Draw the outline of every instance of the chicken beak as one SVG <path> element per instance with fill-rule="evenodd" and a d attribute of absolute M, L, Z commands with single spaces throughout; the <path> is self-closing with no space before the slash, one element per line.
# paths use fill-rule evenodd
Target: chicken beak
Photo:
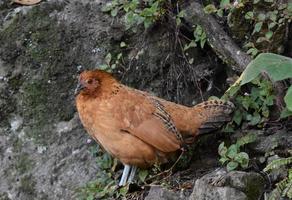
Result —
<path fill-rule="evenodd" d="M 80 82 L 78 82 L 77 86 L 74 92 L 74 95 L 77 96 L 80 92 L 82 90 L 85 88 Z"/>

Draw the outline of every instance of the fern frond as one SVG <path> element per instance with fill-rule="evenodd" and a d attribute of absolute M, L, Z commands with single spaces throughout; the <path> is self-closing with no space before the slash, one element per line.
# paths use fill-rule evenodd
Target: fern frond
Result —
<path fill-rule="evenodd" d="M 269 200 L 279 200 L 281 196 L 281 192 L 280 194 L 279 191 L 275 188 L 271 193 L 268 199 Z"/>
<path fill-rule="evenodd" d="M 289 180 L 289 181 L 285 187 L 286 187 L 283 192 L 282 196 L 285 197 L 286 196 L 290 199 L 292 199 L 292 180 Z"/>
<path fill-rule="evenodd" d="M 292 163 L 292 157 L 287 157 L 289 158 L 282 158 L 275 160 L 274 160 L 264 168 L 265 173 L 266 172 L 274 169 L 278 169 L 282 166 L 284 165 L 288 165 Z"/>
<path fill-rule="evenodd" d="M 272 191 L 270 196 L 269 199 L 270 200 L 279 200 L 282 195 L 284 190 L 285 190 L 289 180 L 287 179 L 289 178 L 286 178 L 284 179 L 278 183 L 276 184 L 276 188 Z"/>
<path fill-rule="evenodd" d="M 292 180 L 292 168 L 288 169 L 288 179 L 291 180 Z"/>
<path fill-rule="evenodd" d="M 253 142 L 256 141 L 257 137 L 258 136 L 254 133 L 248 133 L 248 134 L 242 137 L 237 140 L 237 145 L 239 146 L 243 146 L 245 145 Z"/>

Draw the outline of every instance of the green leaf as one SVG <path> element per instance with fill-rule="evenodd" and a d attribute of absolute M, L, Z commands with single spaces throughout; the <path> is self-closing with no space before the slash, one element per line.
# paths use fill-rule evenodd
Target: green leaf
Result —
<path fill-rule="evenodd" d="M 105 62 L 107 65 L 111 65 L 110 64 L 112 57 L 111 53 L 108 53 L 105 58 Z"/>
<path fill-rule="evenodd" d="M 195 41 L 194 40 L 190 40 L 192 41 L 187 45 L 185 45 L 183 50 L 185 51 L 192 47 L 196 47 L 197 46 Z"/>
<path fill-rule="evenodd" d="M 231 158 L 232 159 L 237 155 L 238 151 L 238 146 L 236 144 L 232 144 L 228 149 L 226 154 L 228 158 Z"/>
<path fill-rule="evenodd" d="M 205 7 L 204 8 L 204 12 L 208 14 L 214 13 L 217 12 L 217 8 L 214 6 L 216 5 L 210 4 Z"/>
<path fill-rule="evenodd" d="M 103 6 L 102 7 L 101 11 L 104 12 L 108 12 L 112 10 L 114 6 L 110 1 L 109 3 L 105 3 L 107 4 Z"/>
<path fill-rule="evenodd" d="M 241 85 L 243 85 L 251 81 L 258 76 L 261 72 L 265 72 L 270 76 L 273 81 L 277 81 L 286 79 L 292 77 L 292 59 L 287 57 L 271 53 L 263 53 L 259 55 L 254 60 L 249 63 L 247 67 L 244 71 L 241 76 Z"/>
<path fill-rule="evenodd" d="M 127 44 L 126 43 L 122 41 L 120 44 L 121 49 L 122 48 L 127 46 Z"/>
<path fill-rule="evenodd" d="M 290 86 L 284 98 L 284 100 L 286 104 L 287 109 L 290 111 L 292 111 L 292 86 Z"/>
<path fill-rule="evenodd" d="M 180 18 L 176 18 L 176 24 L 178 27 L 181 23 L 181 19 Z"/>
<path fill-rule="evenodd" d="M 190 63 L 188 64 L 193 64 L 194 60 L 194 58 L 191 58 L 188 62 Z"/>
<path fill-rule="evenodd" d="M 185 10 L 183 10 L 179 12 L 177 16 L 177 17 L 182 18 L 186 16 L 186 14 Z"/>
<path fill-rule="evenodd" d="M 89 196 L 87 196 L 86 200 L 94 200 L 94 198 L 93 194 L 89 194 Z"/>
<path fill-rule="evenodd" d="M 219 159 L 219 161 L 222 165 L 226 162 L 230 160 L 230 159 L 227 158 L 227 157 L 223 157 Z"/>
<path fill-rule="evenodd" d="M 112 64 L 110 68 L 113 69 L 117 68 L 116 67 L 116 64 Z"/>
<path fill-rule="evenodd" d="M 266 17 L 266 15 L 262 13 L 260 13 L 257 17 L 259 21 L 264 21 Z"/>
<path fill-rule="evenodd" d="M 234 133 L 235 129 L 234 131 L 234 127 L 232 123 L 228 123 L 223 129 L 222 131 L 228 133 Z"/>
<path fill-rule="evenodd" d="M 223 9 L 218 9 L 217 13 L 216 13 L 219 17 L 223 17 Z"/>
<path fill-rule="evenodd" d="M 230 87 L 228 89 L 225 93 L 222 98 L 225 100 L 228 100 L 230 96 L 231 97 L 234 97 L 240 89 L 241 88 L 239 84 L 240 83 L 236 83 L 234 84 Z"/>
<path fill-rule="evenodd" d="M 220 8 L 224 8 L 222 9 L 227 8 L 230 6 L 230 0 L 221 0 L 220 3 Z"/>
<path fill-rule="evenodd" d="M 245 19 L 253 19 L 254 15 L 255 14 L 251 11 L 247 12 L 245 15 Z"/>
<path fill-rule="evenodd" d="M 204 31 L 203 36 L 200 41 L 200 47 L 203 49 L 206 42 L 206 36 Z"/>
<path fill-rule="evenodd" d="M 271 37 L 273 36 L 273 31 L 269 31 L 265 33 L 265 36 L 268 40 L 272 38 Z"/>
<path fill-rule="evenodd" d="M 259 22 L 255 24 L 254 29 L 252 34 L 257 33 L 255 32 L 260 32 L 261 28 L 262 28 L 263 22 Z"/>
<path fill-rule="evenodd" d="M 237 168 L 239 164 L 236 162 L 232 161 L 228 163 L 227 166 L 227 171 L 232 171 Z"/>
<path fill-rule="evenodd" d="M 261 116 L 260 115 L 256 110 L 253 114 L 253 115 L 250 120 L 250 124 L 253 125 L 257 125 L 261 120 Z"/>
<path fill-rule="evenodd" d="M 119 53 L 117 56 L 117 60 L 120 60 L 122 56 L 122 53 Z"/>
<path fill-rule="evenodd" d="M 117 16 L 119 8 L 118 10 L 118 7 L 117 7 L 112 10 L 111 11 L 111 16 L 113 17 Z"/>
<path fill-rule="evenodd" d="M 129 186 L 127 185 L 128 186 L 121 187 L 119 190 L 119 195 L 123 196 L 123 197 L 127 195 L 125 194 L 127 194 L 129 190 Z"/>
<path fill-rule="evenodd" d="M 197 25 L 199 26 L 196 26 L 196 28 L 194 32 L 194 36 L 197 37 L 201 36 L 203 33 L 204 32 L 201 26 Z"/>
<path fill-rule="evenodd" d="M 249 159 L 245 159 L 241 162 L 243 163 L 240 163 L 241 167 L 244 169 L 248 167 L 249 163 Z"/>
<path fill-rule="evenodd" d="M 247 54 L 251 54 L 252 56 L 256 56 L 258 53 L 259 52 L 258 49 L 254 48 L 250 48 L 247 52 Z"/>
<path fill-rule="evenodd" d="M 233 117 L 233 121 L 238 125 L 240 125 L 242 121 L 242 112 L 240 110 L 236 110 Z"/>
<path fill-rule="evenodd" d="M 265 37 L 259 37 L 256 41 L 256 43 L 260 43 L 264 41 L 267 41 L 267 38 Z"/>
<path fill-rule="evenodd" d="M 106 64 L 103 64 L 99 66 L 99 69 L 102 70 L 106 70 L 110 67 Z"/>
<path fill-rule="evenodd" d="M 253 0 L 253 4 L 257 4 L 260 0 Z"/>
<path fill-rule="evenodd" d="M 140 170 L 138 175 L 141 182 L 145 182 L 145 180 L 149 172 L 147 171 L 149 170 Z"/>
<path fill-rule="evenodd" d="M 292 116 L 292 111 L 290 111 L 286 108 L 284 108 L 281 113 L 280 118 L 285 118 L 291 116 Z"/>
<path fill-rule="evenodd" d="M 245 167 L 247 162 L 248 165 L 249 158 L 248 154 L 244 152 L 242 152 L 238 153 L 235 157 L 234 160 L 240 164 L 244 164 Z"/>
<path fill-rule="evenodd" d="M 226 147 L 224 142 L 223 142 L 219 145 L 218 150 L 218 154 L 222 157 L 224 157 L 227 152 L 227 147 Z"/>
<path fill-rule="evenodd" d="M 144 21 L 144 28 L 146 29 L 150 27 L 152 23 L 153 23 L 151 19 L 146 18 Z"/>
<path fill-rule="evenodd" d="M 274 22 L 272 22 L 268 24 L 268 28 L 271 29 L 274 27 L 275 27 L 276 23 Z"/>
<path fill-rule="evenodd" d="M 270 20 L 274 21 L 271 23 L 275 23 L 277 19 L 277 14 L 274 12 L 270 12 L 269 15 Z"/>

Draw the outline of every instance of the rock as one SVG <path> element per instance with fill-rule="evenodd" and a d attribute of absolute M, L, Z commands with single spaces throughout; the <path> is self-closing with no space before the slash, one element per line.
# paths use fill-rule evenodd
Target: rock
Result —
<path fill-rule="evenodd" d="M 181 195 L 179 194 L 174 192 L 160 186 L 152 186 L 149 191 L 148 195 L 145 198 L 145 200 L 181 200 L 186 198 L 184 197 L 182 193 Z"/>
<path fill-rule="evenodd" d="M 255 200 L 260 199 L 264 189 L 264 179 L 259 174 L 252 172 L 233 171 L 228 173 L 225 170 L 221 169 L 210 173 L 197 180 L 196 180 L 194 188 L 189 200 L 212 200 L 216 199 L 217 200 Z"/>
<path fill-rule="evenodd" d="M 102 62 L 106 49 L 110 47 L 110 41 L 104 31 L 108 28 L 107 18 L 100 10 L 100 1 L 42 1 L 39 5 L 26 7 L 11 5 L 9 0 L 0 2 L 0 137 L 0 199 L 22 200 L 31 199 L 74 199 L 77 190 L 95 179 L 99 169 L 96 164 L 95 158 L 89 150 L 91 144 L 86 144 L 89 137 L 83 129 L 76 113 L 73 94 L 79 67 L 94 68 L 96 63 Z M 95 53 L 91 51 L 101 45 L 101 52 Z"/>
<path fill-rule="evenodd" d="M 252 150 L 258 153 L 267 153 L 275 149 L 276 148 L 280 148 L 291 149 L 292 147 L 292 136 L 291 132 L 280 129 L 282 130 L 276 130 L 274 134 L 267 136 L 262 135 L 264 134 L 259 134 L 259 136 L 256 142 L 256 143 L 250 145 L 251 149 Z"/>
<path fill-rule="evenodd" d="M 174 39 L 173 31 L 167 26 L 156 26 L 148 37 L 142 35 L 144 29 L 136 34 L 126 32 L 124 26 L 118 23 L 124 18 L 114 19 L 108 14 L 100 11 L 105 1 L 99 0 L 57 0 L 41 1 L 37 6 L 26 6 L 12 5 L 10 0 L 1 0 L 0 5 L 0 173 L 0 198 L 8 198 L 13 200 L 40 199 L 74 199 L 76 191 L 90 181 L 94 181 L 98 172 L 95 159 L 89 149 L 92 144 L 86 144 L 89 137 L 83 129 L 77 116 L 74 101 L 74 91 L 80 70 L 97 68 L 104 63 L 104 58 L 108 53 L 112 53 L 114 58 L 118 53 L 122 52 L 126 63 L 121 67 L 116 69 L 116 73 L 125 84 L 141 89 L 151 91 L 164 98 L 191 105 L 194 99 L 201 99 L 200 92 L 194 87 L 198 79 L 193 77 L 200 75 L 204 86 L 206 80 L 213 76 L 215 80 L 210 80 L 213 89 L 207 92 L 218 91 L 222 86 L 226 76 L 217 76 L 225 73 L 222 65 L 211 59 L 215 54 L 210 51 L 201 52 L 199 48 L 192 48 L 190 55 L 195 56 L 195 63 L 191 65 L 178 55 L 174 55 L 172 43 Z M 120 46 L 121 39 L 131 47 L 123 52 Z M 133 57 L 126 58 L 132 49 L 138 51 L 133 53 Z M 198 70 L 204 73 L 197 73 L 195 65 L 199 65 Z M 131 61 L 128 68 L 127 59 Z"/>

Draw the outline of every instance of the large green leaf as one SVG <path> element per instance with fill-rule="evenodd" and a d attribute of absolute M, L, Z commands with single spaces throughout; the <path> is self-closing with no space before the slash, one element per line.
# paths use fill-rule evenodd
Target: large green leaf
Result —
<path fill-rule="evenodd" d="M 288 90 L 286 96 L 285 94 L 284 100 L 286 104 L 286 108 L 287 107 L 289 111 L 292 111 L 292 86 L 290 86 Z"/>
<path fill-rule="evenodd" d="M 249 63 L 249 64 L 242 74 L 241 77 L 241 85 L 243 85 L 251 81 L 255 78 L 262 72 L 264 72 L 268 74 L 273 81 L 277 81 L 286 79 L 292 77 L 292 59 L 287 57 L 271 53 L 263 53 L 256 57 L 256 59 Z"/>

